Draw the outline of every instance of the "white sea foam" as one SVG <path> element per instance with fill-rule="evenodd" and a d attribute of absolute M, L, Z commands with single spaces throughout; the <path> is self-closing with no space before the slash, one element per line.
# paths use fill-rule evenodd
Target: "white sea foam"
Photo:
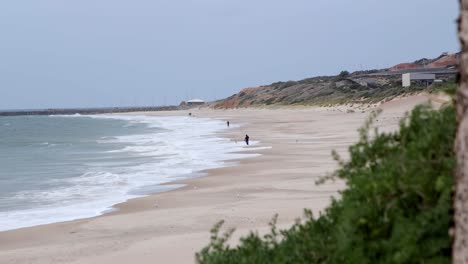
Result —
<path fill-rule="evenodd" d="M 208 119 L 185 117 L 116 116 L 112 115 L 90 116 L 99 119 L 114 119 L 125 120 L 131 123 L 142 123 L 156 129 L 154 133 L 113 137 L 103 137 L 95 144 L 106 144 L 119 143 L 126 146 L 117 150 L 107 151 L 111 153 L 124 153 L 145 158 L 146 162 L 138 164 L 133 164 L 124 160 L 95 163 L 79 177 L 58 180 L 57 187 L 52 190 L 42 191 L 22 191 L 9 198 L 15 201 L 34 201 L 34 209 L 14 210 L 0 213 L 0 230 L 6 230 L 37 225 L 97 216 L 112 209 L 112 205 L 141 196 L 148 190 L 154 190 L 157 185 L 193 176 L 195 172 L 208 169 L 232 165 L 231 160 L 255 156 L 259 154 L 239 154 L 235 152 L 264 149 L 255 146 L 258 142 L 252 141 L 252 148 L 245 148 L 240 137 L 237 142 L 217 136 L 216 133 L 228 128 L 223 121 Z"/>

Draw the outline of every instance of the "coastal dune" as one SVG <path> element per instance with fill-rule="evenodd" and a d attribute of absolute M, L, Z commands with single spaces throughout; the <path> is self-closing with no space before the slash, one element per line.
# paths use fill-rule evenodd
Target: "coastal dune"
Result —
<path fill-rule="evenodd" d="M 117 211 L 93 218 L 0 232 L 0 263 L 181 263 L 193 263 L 195 253 L 209 242 L 209 229 L 220 220 L 225 220 L 225 226 L 237 228 L 233 241 L 252 230 L 264 232 L 268 229 L 268 223 L 275 214 L 279 214 L 278 225 L 285 228 L 293 224 L 295 220 L 303 214 L 303 208 L 310 208 L 316 216 L 330 203 L 332 197 L 338 197 L 340 189 L 345 188 L 345 184 L 338 180 L 319 185 L 314 184 L 321 177 L 333 172 L 337 165 L 331 156 L 331 151 L 336 150 L 345 157 L 348 146 L 356 142 L 358 135 L 357 129 L 362 126 L 372 109 L 358 106 L 345 106 L 341 107 L 319 108 L 305 107 L 256 109 L 218 110 L 201 109 L 191 111 L 193 117 L 213 118 L 231 122 L 233 126 L 220 135 L 241 144 L 246 133 L 251 140 L 260 142 L 249 147 L 244 152 L 250 154 L 256 153 L 260 156 L 228 162 L 231 166 L 201 172 L 205 176 L 168 184 L 184 184 L 181 188 L 136 199 L 117 205 Z M 388 131 L 396 129 L 402 116 L 414 106 L 428 101 L 429 96 L 419 95 L 394 100 L 379 106 L 384 110 L 375 123 L 381 130 Z M 148 115 L 188 115 L 188 111 L 144 113 Z"/>

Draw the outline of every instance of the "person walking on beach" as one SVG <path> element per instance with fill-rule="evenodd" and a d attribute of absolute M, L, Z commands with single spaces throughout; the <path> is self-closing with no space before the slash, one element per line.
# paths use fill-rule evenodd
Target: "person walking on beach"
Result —
<path fill-rule="evenodd" d="M 227 127 L 231 126 L 230 125 L 230 122 L 228 120 L 227 122 Z"/>
<path fill-rule="evenodd" d="M 246 133 L 245 139 L 246 145 L 249 145 L 249 137 Z"/>

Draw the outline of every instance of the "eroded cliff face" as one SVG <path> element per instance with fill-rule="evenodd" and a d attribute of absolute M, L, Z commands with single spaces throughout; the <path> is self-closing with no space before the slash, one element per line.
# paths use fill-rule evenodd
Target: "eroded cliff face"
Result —
<path fill-rule="evenodd" d="M 414 62 L 405 63 L 401 63 L 389 68 L 388 70 L 391 71 L 410 69 L 425 68 L 435 68 L 455 66 L 459 64 L 460 58 L 460 53 L 456 53 L 452 54 L 445 53 L 434 59 L 429 59 L 425 58 L 418 60 Z"/>
<path fill-rule="evenodd" d="M 428 67 L 435 67 L 433 68 L 442 67 L 447 67 L 457 65 L 459 64 L 461 56 L 460 53 L 455 53 L 457 54 L 448 54 L 442 55 L 438 58 L 434 60 L 428 64 Z"/>
<path fill-rule="evenodd" d="M 361 86 L 354 81 L 339 80 L 347 83 L 339 87 L 336 84 L 338 79 L 331 77 L 317 77 L 296 82 L 293 81 L 277 83 L 266 86 L 246 88 L 240 91 L 240 92 L 225 99 L 214 103 L 213 108 L 234 108 L 256 106 L 263 105 L 282 104 L 286 105 L 293 104 L 304 104 L 319 101 L 316 99 L 327 99 L 323 97 L 334 94 L 336 92 L 340 93 L 338 89 L 345 89 L 346 85 L 350 86 L 354 85 L 356 88 Z"/>
<path fill-rule="evenodd" d="M 245 107 L 252 106 L 253 104 L 253 100 L 248 100 L 250 99 L 248 98 L 253 99 L 259 95 L 262 91 L 262 87 L 250 87 L 252 88 L 247 88 L 243 89 L 237 94 L 235 94 L 225 99 L 215 103 L 214 106 L 216 108 L 232 108 Z"/>
<path fill-rule="evenodd" d="M 410 63 L 405 63 L 399 64 L 387 69 L 377 70 L 362 71 L 336 76 L 322 76 L 310 78 L 298 81 L 279 82 L 264 86 L 246 88 L 228 98 L 211 103 L 210 106 L 217 109 L 238 108 L 257 106 L 280 105 L 324 105 L 340 103 L 350 103 L 377 100 L 398 95 L 405 91 L 401 89 L 401 75 L 389 76 L 377 76 L 372 74 L 384 72 L 390 72 L 399 70 L 437 67 L 446 67 L 458 65 L 459 58 L 459 54 L 444 54 L 434 59 L 423 59 Z M 441 78 L 448 79 L 449 75 Z"/>

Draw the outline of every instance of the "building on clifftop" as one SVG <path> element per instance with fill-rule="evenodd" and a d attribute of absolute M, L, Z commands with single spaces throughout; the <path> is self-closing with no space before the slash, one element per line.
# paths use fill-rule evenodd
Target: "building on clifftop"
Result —
<path fill-rule="evenodd" d="M 191 100 L 190 100 L 186 102 L 188 106 L 198 106 L 206 104 L 204 103 L 206 102 L 200 99 L 193 99 Z"/>

